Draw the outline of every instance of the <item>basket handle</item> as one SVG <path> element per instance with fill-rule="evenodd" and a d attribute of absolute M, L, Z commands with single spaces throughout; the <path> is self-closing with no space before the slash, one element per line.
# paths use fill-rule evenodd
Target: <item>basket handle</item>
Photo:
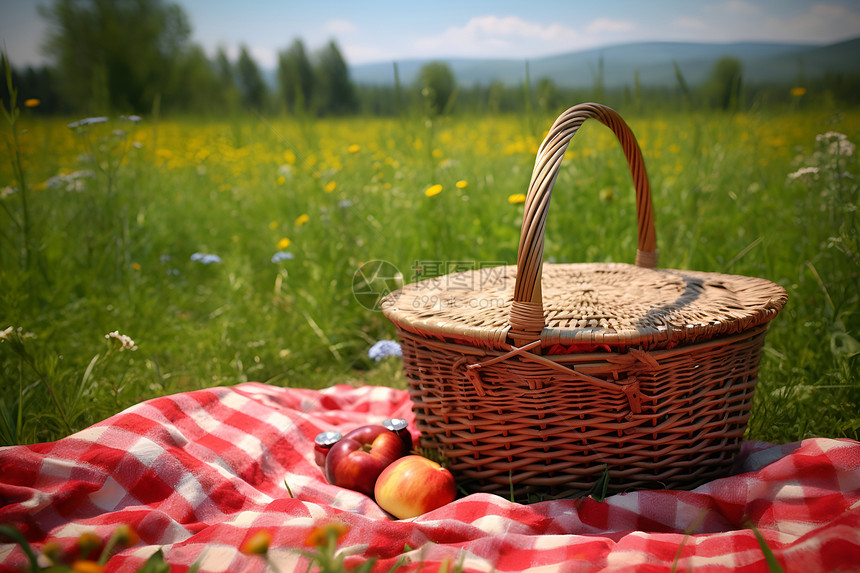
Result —
<path fill-rule="evenodd" d="M 587 118 L 596 119 L 611 129 L 621 144 L 633 178 L 636 195 L 638 230 L 638 246 L 635 264 L 641 267 L 652 268 L 657 266 L 656 236 L 650 186 L 641 152 L 634 135 L 618 113 L 606 106 L 594 103 L 585 103 L 570 108 L 557 119 L 539 148 L 525 203 L 517 260 L 517 270 L 513 301 L 509 318 L 510 327 L 509 335 L 517 346 L 539 339 L 541 330 L 545 327 L 541 287 L 541 271 L 543 256 L 545 226 L 552 190 L 559 172 L 560 165 L 570 141 Z"/>

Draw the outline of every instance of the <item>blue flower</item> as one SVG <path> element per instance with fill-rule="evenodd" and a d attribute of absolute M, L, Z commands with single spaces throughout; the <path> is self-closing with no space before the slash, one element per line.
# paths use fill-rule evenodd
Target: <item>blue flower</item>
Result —
<path fill-rule="evenodd" d="M 402 352 L 400 344 L 392 340 L 380 340 L 371 347 L 368 352 L 368 356 L 374 360 L 378 361 L 387 356 L 393 356 L 402 357 Z"/>
<path fill-rule="evenodd" d="M 192 261 L 197 261 L 202 264 L 206 265 L 214 263 L 221 263 L 221 259 L 218 255 L 212 254 L 207 254 L 196 252 L 190 256 Z"/>
<path fill-rule="evenodd" d="M 276 263 L 287 260 L 291 260 L 295 257 L 292 253 L 285 251 L 277 251 L 271 258 L 271 263 Z"/>
<path fill-rule="evenodd" d="M 98 117 L 91 117 L 82 119 L 68 124 L 68 128 L 75 128 L 93 124 L 104 123 L 108 122 L 108 117 L 104 116 L 100 116 Z"/>

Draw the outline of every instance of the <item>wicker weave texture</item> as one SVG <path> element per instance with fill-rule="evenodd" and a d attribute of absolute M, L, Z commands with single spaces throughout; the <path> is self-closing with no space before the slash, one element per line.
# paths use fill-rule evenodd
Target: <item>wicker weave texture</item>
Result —
<path fill-rule="evenodd" d="M 596 353 L 547 357 L 478 349 L 399 330 L 421 446 L 441 452 L 459 485 L 469 491 L 483 491 L 508 496 L 512 488 L 518 500 L 568 497 L 587 491 L 608 467 L 610 492 L 649 487 L 688 488 L 725 474 L 737 454 L 748 419 L 765 327 L 759 327 L 734 336 L 683 348 L 644 353 Z M 502 361 L 481 365 L 507 355 Z"/>

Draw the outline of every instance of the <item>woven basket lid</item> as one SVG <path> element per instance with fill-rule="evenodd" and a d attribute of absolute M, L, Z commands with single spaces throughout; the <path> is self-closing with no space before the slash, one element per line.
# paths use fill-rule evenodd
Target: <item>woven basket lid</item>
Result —
<path fill-rule="evenodd" d="M 539 334 L 542 346 L 560 345 L 574 351 L 588 351 L 605 346 L 615 350 L 632 346 L 643 349 L 661 349 L 737 333 L 769 322 L 786 303 L 786 294 L 782 288 L 764 279 L 715 273 L 645 268 L 623 263 L 593 263 L 589 264 L 545 264 L 542 274 L 544 325 Z M 507 348 L 517 266 L 504 266 L 460 272 L 407 285 L 387 296 L 381 304 L 384 314 L 399 327 L 424 335 L 459 340 L 491 348 Z"/>
<path fill-rule="evenodd" d="M 476 346 L 507 349 L 540 340 L 540 347 L 559 345 L 556 351 L 583 352 L 602 345 L 616 351 L 631 346 L 647 349 L 668 348 L 741 332 L 771 321 L 786 304 L 786 290 L 765 279 L 714 273 L 659 269 L 650 186 L 639 146 L 630 129 L 616 112 L 599 104 L 583 104 L 570 108 L 557 119 L 539 149 L 526 200 L 516 265 L 465 271 L 410 284 L 384 298 L 381 307 L 386 316 L 398 326 L 425 336 L 462 340 Z M 611 129 L 621 144 L 631 172 L 636 193 L 638 241 L 635 265 L 616 263 L 543 264 L 544 232 L 551 194 L 564 154 L 572 137 L 586 119 L 596 119 Z"/>

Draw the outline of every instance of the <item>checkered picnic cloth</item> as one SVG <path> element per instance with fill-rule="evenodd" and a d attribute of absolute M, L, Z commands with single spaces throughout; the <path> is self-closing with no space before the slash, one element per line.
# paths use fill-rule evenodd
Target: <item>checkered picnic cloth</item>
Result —
<path fill-rule="evenodd" d="M 644 491 L 615 495 L 600 503 L 588 498 L 521 505 L 490 494 L 473 494 L 415 519 L 395 521 L 366 496 L 327 484 L 313 457 L 313 439 L 321 430 L 346 430 L 394 416 L 413 421 L 407 392 L 389 388 L 336 386 L 325 390 L 289 389 L 251 383 L 185 393 L 149 400 L 58 442 L 0 448 L 0 523 L 14 525 L 38 549 L 48 540 L 57 540 L 67 557 L 75 556 L 77 536 L 91 531 L 107 539 L 118 524 L 130 524 L 139 535 L 139 543 L 112 556 L 105 571 L 135 571 L 160 547 L 174 571 L 183 571 L 200 559 L 201 571 L 262 571 L 266 567 L 262 557 L 240 553 L 239 546 L 262 528 L 272 533 L 270 557 L 281 572 L 308 570 L 308 559 L 299 553 L 311 531 L 336 519 L 350 528 L 339 544 L 349 567 L 376 557 L 375 571 L 387 571 L 402 554 L 407 560 L 401 571 L 438 571 L 444 563 L 461 564 L 464 572 L 575 571 L 768 571 L 766 557 L 749 523 L 756 527 L 784 570 L 807 573 L 860 570 L 860 444 L 851 440 L 813 439 L 786 445 L 747 443 L 731 475 L 689 491 Z M 0 539 L 0 570 L 18 570 L 27 563 L 22 550 Z"/>

